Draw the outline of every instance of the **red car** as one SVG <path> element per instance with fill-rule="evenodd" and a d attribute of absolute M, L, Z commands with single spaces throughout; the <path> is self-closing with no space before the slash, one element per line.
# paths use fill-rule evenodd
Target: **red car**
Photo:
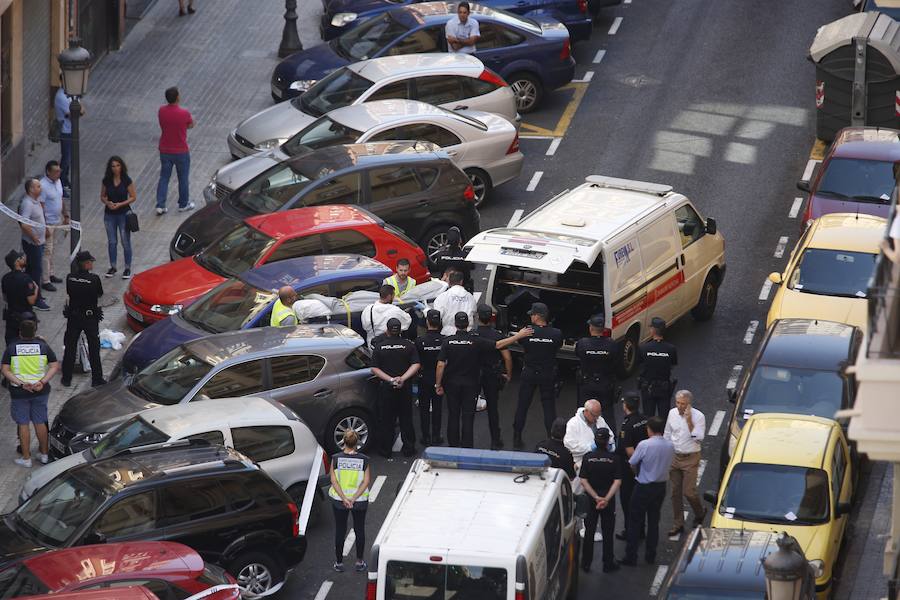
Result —
<path fill-rule="evenodd" d="M 411 264 L 410 276 L 420 282 L 430 277 L 426 257 L 422 249 L 402 232 L 363 209 L 345 205 L 328 205 L 302 208 L 247 218 L 239 225 L 193 257 L 186 257 L 145 271 L 135 276 L 123 297 L 130 327 L 137 331 L 169 316 L 225 280 L 265 263 L 309 255 L 349 253 L 371 257 L 394 270 L 399 258 L 407 258 Z"/>
<path fill-rule="evenodd" d="M 163 600 L 151 592 L 146 588 L 142 586 L 131 586 L 112 589 L 101 589 L 62 593 L 57 595 L 53 595 L 53 600 Z M 37 595 L 35 596 L 18 596 L 22 600 L 36 600 L 41 599 L 46 600 L 47 595 Z"/>
<path fill-rule="evenodd" d="M 67 593 L 82 590 L 99 590 L 132 586 L 143 586 L 162 600 L 187 597 L 220 585 L 236 585 L 235 579 L 218 567 L 205 563 L 197 552 L 181 544 L 169 542 L 127 542 L 80 546 L 37 554 L 16 562 L 0 572 L 0 598 L 14 598 L 29 595 Z M 229 587 L 206 596 L 206 600 L 240 600 L 239 589 Z"/>

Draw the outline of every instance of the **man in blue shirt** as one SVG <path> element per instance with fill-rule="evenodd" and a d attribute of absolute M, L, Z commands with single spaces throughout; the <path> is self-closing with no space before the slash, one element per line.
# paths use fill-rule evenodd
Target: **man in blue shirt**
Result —
<path fill-rule="evenodd" d="M 71 186 L 69 177 L 71 160 L 72 142 L 72 126 L 70 118 L 69 108 L 72 100 L 66 95 L 62 85 L 62 78 L 60 75 L 60 85 L 54 99 L 55 118 L 60 122 L 60 162 L 61 174 L 60 178 L 64 191 L 65 197 L 69 197 Z M 85 115 L 82 104 L 81 116 Z"/>
<path fill-rule="evenodd" d="M 445 27 L 445 33 L 448 44 L 448 51 L 455 52 L 473 54 L 476 52 L 476 43 L 480 36 L 479 24 L 474 18 L 470 18 L 470 6 L 468 1 L 460 1 L 457 7 L 457 17 L 449 19 Z"/>
<path fill-rule="evenodd" d="M 665 422 L 659 417 L 651 417 L 647 422 L 648 439 L 639 442 L 628 462 L 637 474 L 637 483 L 631 497 L 628 516 L 626 554 L 620 564 L 634 567 L 637 563 L 637 549 L 640 531 L 645 518 L 647 522 L 646 535 L 645 559 L 648 564 L 655 564 L 661 508 L 666 494 L 666 483 L 674 456 L 674 448 L 671 442 L 663 437 Z"/>

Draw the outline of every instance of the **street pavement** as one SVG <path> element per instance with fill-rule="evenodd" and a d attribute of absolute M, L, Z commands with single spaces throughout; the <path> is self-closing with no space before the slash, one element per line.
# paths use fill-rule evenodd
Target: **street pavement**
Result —
<path fill-rule="evenodd" d="M 783 268 L 787 257 L 775 257 L 778 243 L 794 246 L 798 229 L 795 182 L 809 167 L 814 135 L 814 72 L 805 54 L 818 26 L 847 14 L 850 4 L 842 0 L 800 0 L 788 2 L 625 0 L 620 6 L 604 9 L 590 41 L 574 46 L 579 82 L 548 97 L 548 106 L 524 119 L 521 146 L 526 158 L 522 177 L 502 187 L 482 209 L 482 227 L 497 227 L 595 173 L 665 183 L 690 197 L 705 217 L 715 217 L 726 240 L 728 270 L 714 319 L 700 324 L 687 317 L 670 328 L 669 339 L 679 348 L 678 387 L 692 390 L 711 428 L 703 445 L 704 462 L 699 490 L 716 488 L 719 448 L 725 432 L 722 420 L 730 409 L 724 390 L 736 367 L 747 365 L 763 332 L 770 290 L 763 288 L 767 273 Z M 166 87 L 176 84 L 198 124 L 188 135 L 192 148 L 192 199 L 201 202 L 200 192 L 214 170 L 229 159 L 224 136 L 240 119 L 270 105 L 268 83 L 281 30 L 282 2 L 219 0 L 190 17 L 177 18 L 171 2 L 158 2 L 135 27 L 122 50 L 107 56 L 92 75 L 84 126 L 83 158 L 85 245 L 99 257 L 97 272 L 107 269 L 98 188 L 106 158 L 112 153 L 123 155 L 137 184 L 142 231 L 135 236 L 135 272 L 168 260 L 168 239 L 183 216 L 175 212 L 175 184 L 170 185 L 170 213 L 161 219 L 152 215 L 158 174 L 156 110 Z M 890 470 L 875 464 L 860 480 L 863 487 L 846 553 L 851 569 L 840 569 L 836 598 L 880 599 L 886 588 L 880 573 L 882 515 L 891 487 Z M 309 553 L 277 597 L 294 599 L 359 598 L 364 596 L 365 574 L 332 572 L 332 519 L 325 505 L 308 531 Z M 643 565 L 604 576 L 597 567 L 582 577 L 578 598 L 640 598 L 654 595 L 679 545 L 663 538 L 656 565 Z M 374 538 L 411 463 L 407 460 L 372 458 L 373 475 L 379 477 L 380 491 L 367 516 L 368 544 Z M 12 465 L 12 443 L 0 447 L 0 503 L 11 507 L 26 472 Z M 105 326 L 127 333 L 121 299 L 124 282 L 105 279 L 110 299 Z M 55 312 L 42 314 L 42 332 L 61 353 L 61 292 L 48 295 Z M 319 2 L 301 2 L 301 37 L 305 45 L 318 43 L 316 27 Z M 501 407 L 506 443 L 512 442 L 511 421 L 517 387 L 515 380 L 504 393 Z M 539 403 L 534 402 L 524 433 L 529 447 L 543 438 Z M 557 402 L 558 415 L 570 416 L 576 408 L 574 383 L 568 380 Z M 476 446 L 489 444 L 485 414 L 476 415 Z M 28 159 L 35 173 L 55 150 L 44 147 Z M 51 416 L 70 392 L 57 387 L 51 400 Z M 0 221 L 2 239 L 18 239 L 14 226 Z M 670 529 L 671 509 L 666 501 L 661 531 Z M 0 413 L 0 428 L 13 432 L 8 416 Z M 118 352 L 104 351 L 107 367 L 118 359 Z"/>

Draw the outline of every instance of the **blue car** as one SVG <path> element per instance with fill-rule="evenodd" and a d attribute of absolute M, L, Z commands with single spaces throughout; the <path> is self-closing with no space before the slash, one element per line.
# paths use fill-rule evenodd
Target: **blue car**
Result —
<path fill-rule="evenodd" d="M 276 66 L 272 77 L 273 97 L 284 99 L 296 96 L 333 70 L 351 63 L 375 57 L 446 51 L 445 27 L 448 20 L 455 16 L 455 4 L 450 2 L 424 2 L 387 10 L 328 42 L 291 55 Z M 546 92 L 567 85 L 574 76 L 575 62 L 571 55 L 570 38 L 566 27 L 558 21 L 546 16 L 523 17 L 504 11 L 473 3 L 471 14 L 479 23 L 481 36 L 475 54 L 488 68 L 502 76 L 515 94 L 518 112 L 525 113 L 537 108 Z M 448 77 L 448 85 L 454 80 Z"/>
<path fill-rule="evenodd" d="M 349 293 L 362 290 L 377 291 L 385 278 L 391 275 L 391 270 L 379 262 L 359 255 L 322 255 L 301 257 L 270 263 L 248 271 L 219 285 L 179 313 L 156 323 L 142 331 L 133 341 L 123 356 L 122 371 L 127 376 L 137 372 L 164 354 L 183 343 L 209 335 L 268 325 L 272 308 L 277 296 L 275 290 L 286 285 L 292 285 L 299 295 L 318 294 L 340 298 Z M 358 314 L 350 314 L 351 326 L 362 334 Z M 239 349 L 223 348 L 224 353 L 234 353 Z"/>

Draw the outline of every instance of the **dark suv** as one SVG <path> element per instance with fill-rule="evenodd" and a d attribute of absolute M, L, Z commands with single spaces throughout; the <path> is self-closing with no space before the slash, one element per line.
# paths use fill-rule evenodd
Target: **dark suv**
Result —
<path fill-rule="evenodd" d="M 221 446 L 179 445 L 145 452 L 127 451 L 109 458 L 76 466 L 52 480 L 13 512 L 0 517 L 0 564 L 36 551 L 100 543 L 105 541 L 160 540 L 180 542 L 196 550 L 206 561 L 223 566 L 236 577 L 243 590 L 256 594 L 279 588 L 287 572 L 303 559 L 307 542 L 300 532 L 300 512 L 289 496 L 255 464 L 236 451 Z"/>
<path fill-rule="evenodd" d="M 468 177 L 452 161 L 447 154 L 428 142 L 376 142 L 372 143 L 333 146 L 299 154 L 281 163 L 274 159 L 271 152 L 249 156 L 221 168 L 205 191 L 206 206 L 182 223 L 171 242 L 170 255 L 174 259 L 195 254 L 247 217 L 307 206 L 342 204 L 362 206 L 386 221 L 400 228 L 420 245 L 432 259 L 442 246 L 446 232 L 452 226 L 459 226 L 466 240 L 479 231 L 479 216 L 475 206 L 475 194 Z"/>

